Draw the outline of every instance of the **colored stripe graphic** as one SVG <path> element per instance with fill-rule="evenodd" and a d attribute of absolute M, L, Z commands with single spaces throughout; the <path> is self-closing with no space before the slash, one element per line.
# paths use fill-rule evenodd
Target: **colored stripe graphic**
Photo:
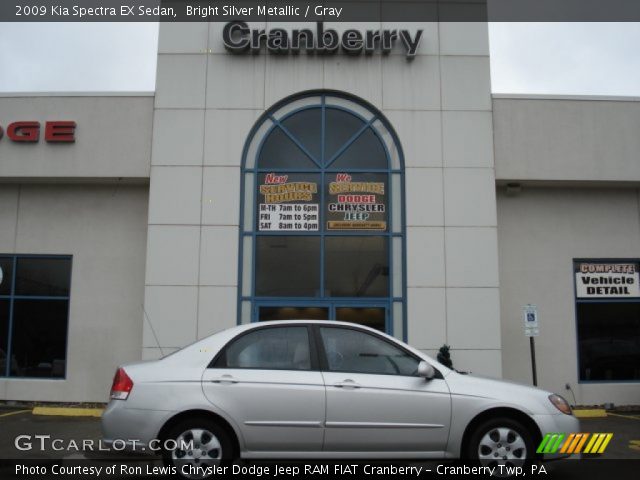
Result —
<path fill-rule="evenodd" d="M 562 443 L 562 442 L 566 436 L 564 433 L 560 433 L 555 443 L 551 449 L 552 451 L 552 453 L 556 453 Z"/>
<path fill-rule="evenodd" d="M 556 453 L 563 441 L 566 435 L 563 433 L 550 433 L 546 434 L 537 450 L 537 453 Z"/>
<path fill-rule="evenodd" d="M 612 433 L 608 433 L 607 432 L 606 437 L 601 446 L 598 452 L 600 454 L 604 452 L 609 443 L 613 436 L 613 434 Z"/>
<path fill-rule="evenodd" d="M 543 438 L 538 448 L 537 447 L 536 453 L 542 453 L 549 439 L 552 434 L 546 434 Z"/>
<path fill-rule="evenodd" d="M 596 441 L 598 437 L 598 435 L 597 434 L 593 434 L 584 450 L 584 453 L 588 453 L 590 452 L 592 447 Z"/>
<path fill-rule="evenodd" d="M 584 453 L 596 454 L 597 453 L 603 453 L 605 450 L 613 435 L 612 433 L 598 433 L 593 435 L 587 446 L 584 451 Z"/>
<path fill-rule="evenodd" d="M 581 434 L 577 434 L 571 433 L 573 434 L 570 434 L 566 441 L 564 443 L 560 451 L 560 453 L 566 453 L 570 446 L 574 448 L 575 442 L 574 438 L 578 437 Z"/>
<path fill-rule="evenodd" d="M 566 434 L 554 432 L 545 435 L 535 453 L 553 454 L 557 453 L 566 454 L 590 453 L 595 454 L 603 453 L 613 437 L 613 433 L 572 433 L 567 436 Z M 585 443 L 586 446 L 583 451 Z"/>
<path fill-rule="evenodd" d="M 559 453 L 566 453 L 570 454 L 579 453 L 582 446 L 590 434 L 587 433 L 580 433 L 576 434 L 571 434 L 565 443 Z"/>
<path fill-rule="evenodd" d="M 582 438 L 573 453 L 581 453 L 582 448 L 583 446 L 586 442 L 589 436 L 589 433 L 584 433 Z"/>
<path fill-rule="evenodd" d="M 597 453 L 598 449 L 599 451 L 600 446 L 604 439 L 606 435 L 604 434 L 598 434 L 598 438 L 592 448 L 590 452 L 587 453 Z"/>

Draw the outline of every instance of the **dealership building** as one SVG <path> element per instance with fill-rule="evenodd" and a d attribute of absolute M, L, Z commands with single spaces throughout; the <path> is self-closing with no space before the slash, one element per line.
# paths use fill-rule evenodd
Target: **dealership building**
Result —
<path fill-rule="evenodd" d="M 0 400 L 106 402 L 113 373 L 119 364 L 158 358 L 203 337 L 238 324 L 277 319 L 334 319 L 366 324 L 403 340 L 435 357 L 441 345 L 450 345 L 454 368 L 531 384 L 530 337 L 535 339 L 538 385 L 580 404 L 640 404 L 640 98 L 491 95 L 487 23 L 161 23 L 155 93 L 0 94 Z"/>

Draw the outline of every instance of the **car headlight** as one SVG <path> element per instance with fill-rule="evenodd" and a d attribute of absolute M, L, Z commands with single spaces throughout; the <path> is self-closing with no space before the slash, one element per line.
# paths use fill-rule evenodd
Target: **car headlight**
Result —
<path fill-rule="evenodd" d="M 561 396 L 556 394 L 553 394 L 548 397 L 550 401 L 557 409 L 563 413 L 568 415 L 572 415 L 572 411 L 570 406 L 568 402 Z"/>

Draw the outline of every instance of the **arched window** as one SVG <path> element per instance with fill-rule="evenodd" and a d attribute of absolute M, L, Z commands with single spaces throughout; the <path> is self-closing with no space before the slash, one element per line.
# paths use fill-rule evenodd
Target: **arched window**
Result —
<path fill-rule="evenodd" d="M 278 319 L 335 319 L 365 324 L 401 338 L 405 338 L 405 265 L 403 156 L 397 137 L 388 122 L 378 110 L 356 98 L 335 92 L 309 92 L 280 102 L 262 116 L 251 131 L 243 152 L 238 310 L 239 323 Z"/>

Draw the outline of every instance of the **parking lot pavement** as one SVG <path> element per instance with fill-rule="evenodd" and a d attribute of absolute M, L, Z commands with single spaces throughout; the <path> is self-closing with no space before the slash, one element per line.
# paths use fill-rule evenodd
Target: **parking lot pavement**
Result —
<path fill-rule="evenodd" d="M 571 460 L 547 463 L 549 472 L 553 477 L 569 480 L 599 479 L 604 478 L 628 479 L 637 478 L 637 469 L 640 458 L 640 448 L 635 448 L 640 440 L 640 415 L 626 414 L 622 415 L 610 414 L 606 417 L 600 418 L 589 418 L 581 419 L 581 431 L 587 433 L 613 433 L 613 436 L 604 453 L 600 455 L 582 455 L 583 461 L 578 462 Z M 636 460 L 632 463 L 628 460 Z"/>
<path fill-rule="evenodd" d="M 50 436 L 51 439 L 61 439 L 60 445 L 68 445 L 72 439 L 82 445 L 82 440 L 92 440 L 97 442 L 101 437 L 100 423 L 99 419 L 82 417 L 65 417 L 32 415 L 30 410 L 20 410 L 10 411 L 2 410 L 0 414 L 0 459 L 59 459 L 77 452 L 64 450 L 55 450 L 46 439 L 42 440 L 46 445 L 45 449 L 40 449 L 40 441 L 34 437 L 40 435 Z M 16 438 L 22 435 L 31 437 L 28 439 L 17 440 L 22 449 L 16 447 Z"/>
<path fill-rule="evenodd" d="M 0 410 L 0 478 L 45 479 L 75 478 L 84 480 L 84 478 L 95 478 L 95 476 L 85 476 L 17 475 L 13 469 L 16 460 L 28 466 L 46 466 L 50 471 L 52 464 L 79 465 L 96 465 L 105 467 L 113 464 L 137 466 L 144 465 L 162 465 L 159 458 L 138 454 L 105 451 L 106 446 L 100 443 L 102 436 L 99 418 L 91 417 L 50 416 L 32 415 L 31 410 Z M 109 480 L 132 479 L 131 475 L 110 475 Z M 149 475 L 148 478 L 160 478 L 156 475 Z M 8 460 L 14 462 L 2 462 Z"/>
<path fill-rule="evenodd" d="M 146 456 L 100 451 L 101 432 L 99 419 L 88 417 L 33 416 L 29 410 L 0 410 L 0 460 L 33 460 L 40 461 L 88 459 L 103 462 L 134 462 L 142 458 L 149 462 L 159 465 L 159 460 Z M 613 437 L 605 452 L 595 458 L 607 460 L 640 460 L 640 415 L 627 414 L 618 416 L 613 414 L 603 418 L 581 419 L 581 432 L 596 433 L 613 433 Z M 585 473 L 592 473 L 593 462 L 562 461 L 549 463 L 554 478 L 573 479 L 595 478 Z M 52 439 L 61 439 L 56 445 L 52 444 Z M 616 478 L 628 478 L 624 474 Z M 36 435 L 45 437 L 42 441 Z M 87 448 L 91 444 L 93 449 Z"/>
<path fill-rule="evenodd" d="M 583 432 L 596 433 L 613 433 L 613 437 L 605 451 L 600 457 L 604 459 L 640 459 L 640 446 L 634 449 L 640 442 L 640 414 L 608 414 L 608 416 L 603 418 L 593 418 L 581 419 L 581 427 Z"/>

